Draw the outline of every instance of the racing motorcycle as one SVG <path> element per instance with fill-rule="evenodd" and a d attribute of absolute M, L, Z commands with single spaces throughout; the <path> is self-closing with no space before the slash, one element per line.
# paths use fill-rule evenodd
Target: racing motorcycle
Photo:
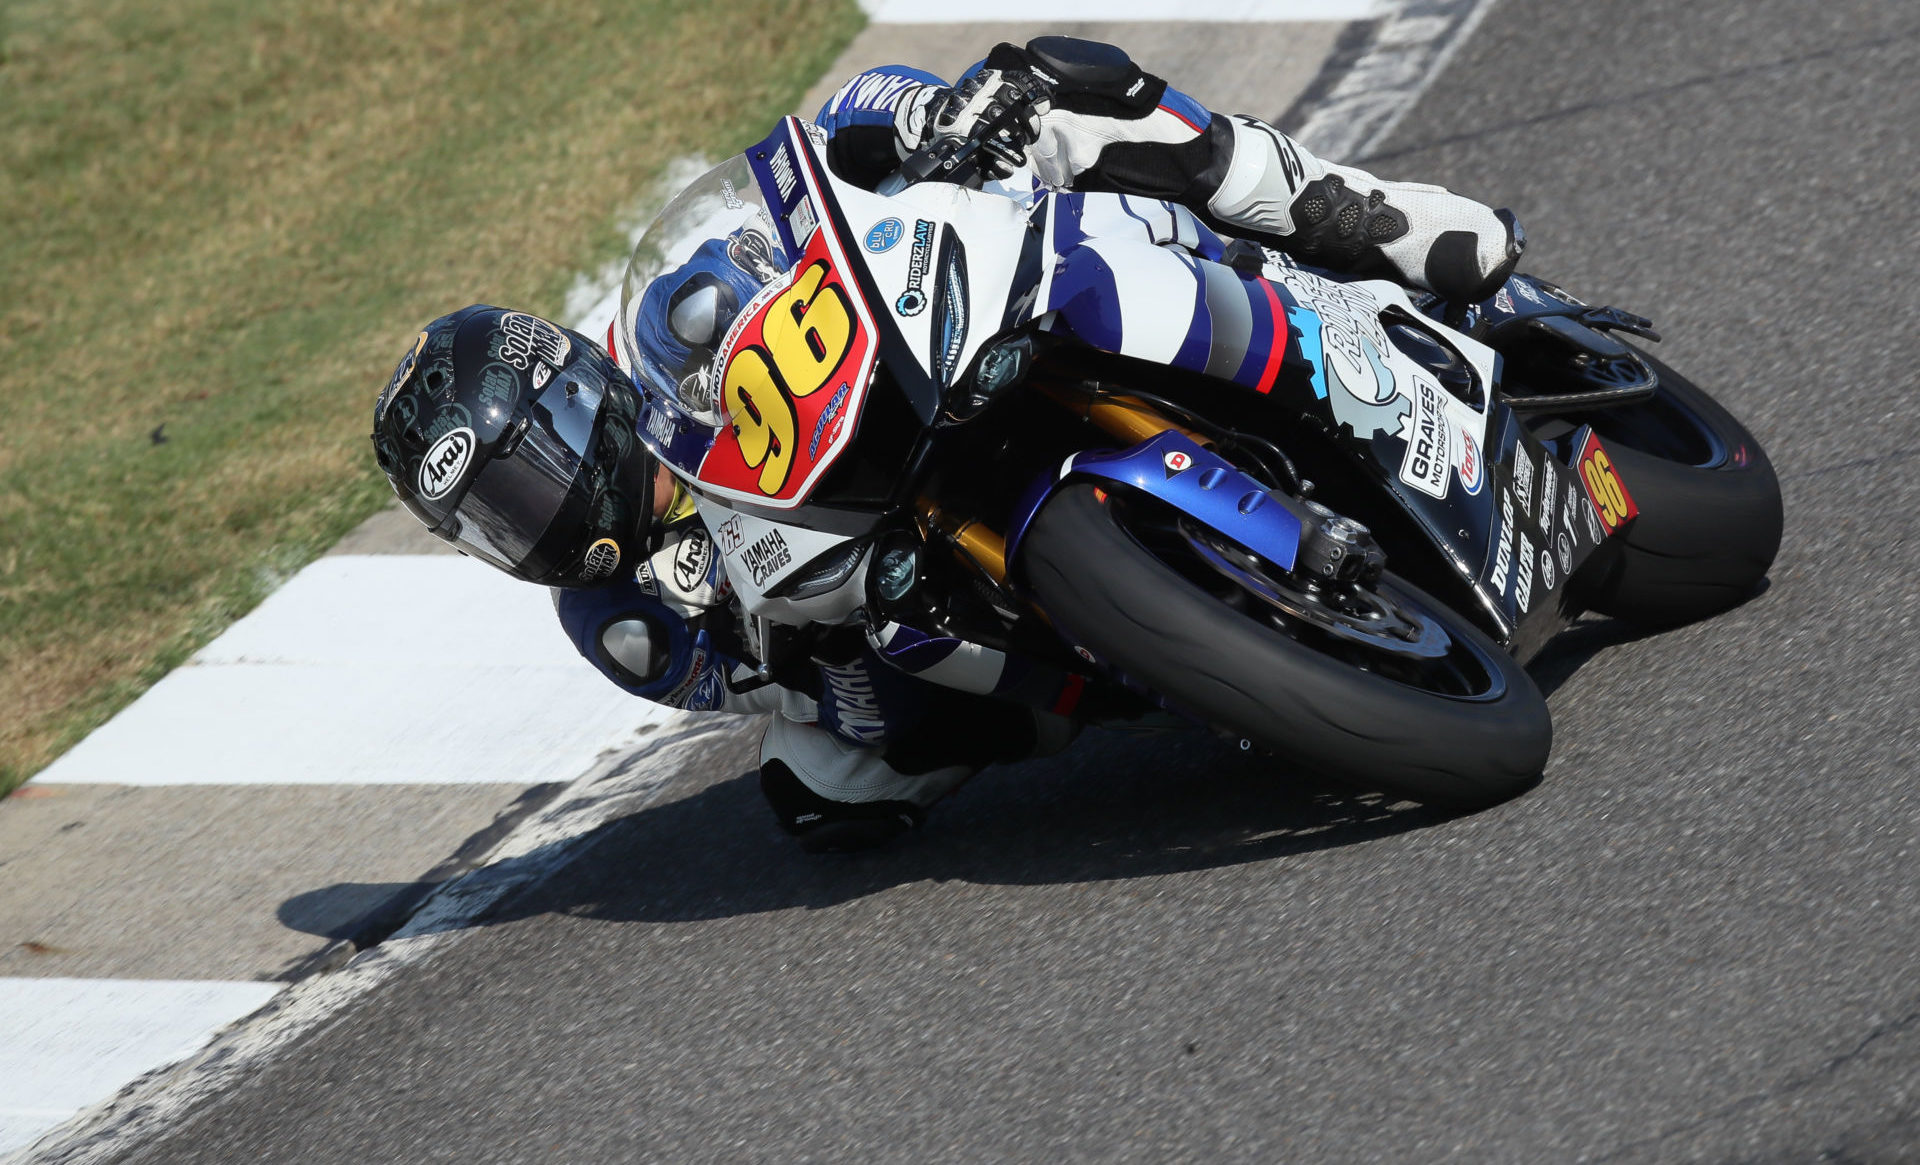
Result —
<path fill-rule="evenodd" d="M 690 491 L 725 563 L 758 672 L 735 686 L 769 683 L 796 659 L 843 660 L 864 645 L 891 667 L 964 691 L 1030 700 L 1085 722 L 1198 724 L 1322 772 L 1423 802 L 1469 807 L 1510 797 L 1538 780 L 1552 741 L 1546 701 L 1521 664 L 1585 609 L 1656 627 L 1705 617 L 1750 595 L 1775 556 L 1783 520 L 1776 478 L 1757 441 L 1703 391 L 1620 336 L 1658 340 L 1647 319 L 1583 302 L 1547 281 L 1517 274 L 1487 303 L 1464 307 L 1385 281 L 1339 277 L 1212 231 L 1183 207 L 1147 199 L 963 182 L 981 138 L 918 153 L 877 193 L 842 181 L 826 167 L 823 131 L 793 118 L 677 195 L 637 243 L 607 346 L 642 387 L 642 439 Z M 761 284 L 716 344 L 680 369 L 653 368 L 635 337 L 642 290 L 715 241 Z"/>

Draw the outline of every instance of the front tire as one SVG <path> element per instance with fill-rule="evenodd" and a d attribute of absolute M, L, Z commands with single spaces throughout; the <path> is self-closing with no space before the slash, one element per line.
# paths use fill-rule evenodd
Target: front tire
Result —
<path fill-rule="evenodd" d="M 1743 425 L 1701 389 L 1662 362 L 1640 352 L 1659 377 L 1655 398 L 1643 404 L 1595 414 L 1590 418 L 1641 513 L 1625 533 L 1615 559 L 1585 597 L 1587 606 L 1600 613 L 1648 627 L 1676 626 L 1725 611 L 1751 596 L 1776 557 L 1783 526 L 1783 508 L 1777 476 L 1761 446 Z"/>
<path fill-rule="evenodd" d="M 1109 498 L 1084 482 L 1064 486 L 1036 515 L 1020 554 L 1028 583 L 1062 634 L 1188 713 L 1327 772 L 1425 803 L 1466 809 L 1505 800 L 1535 785 L 1551 747 L 1551 718 L 1537 686 L 1512 657 L 1462 618 L 1406 581 L 1385 574 L 1375 594 L 1395 611 L 1444 631 L 1445 654 L 1423 674 L 1384 654 L 1371 657 L 1351 639 L 1329 638 L 1258 603 L 1237 610 L 1201 570 L 1182 573 L 1133 534 Z"/>

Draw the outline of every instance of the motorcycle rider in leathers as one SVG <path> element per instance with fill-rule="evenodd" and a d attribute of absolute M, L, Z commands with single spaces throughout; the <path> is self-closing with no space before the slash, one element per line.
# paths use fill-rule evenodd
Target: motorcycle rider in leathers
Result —
<path fill-rule="evenodd" d="M 516 577 L 552 586 L 560 621 L 584 657 L 632 694 L 681 709 L 774 713 L 761 745 L 760 784 L 782 827 L 811 851 L 867 848 L 920 824 L 926 808 L 984 766 L 1063 746 L 1071 731 L 1050 691 L 1009 702 L 940 688 L 891 669 L 871 653 L 817 660 L 754 690 L 733 690 L 754 668 L 733 619 L 725 565 L 683 491 L 637 439 L 638 396 L 629 378 L 593 341 L 534 316 L 477 305 L 432 322 L 400 364 L 376 405 L 375 452 L 403 502 L 435 534 Z M 1181 203 L 1218 230 L 1326 269 L 1398 279 L 1461 304 L 1490 297 L 1512 271 L 1522 243 L 1512 217 L 1436 186 L 1388 181 L 1319 159 L 1274 127 L 1249 116 L 1216 114 L 1142 70 L 1115 46 L 1046 36 L 1021 47 L 1000 43 L 955 86 L 905 66 L 875 69 L 849 80 L 819 111 L 829 163 L 843 179 L 873 188 L 922 145 L 971 136 L 1024 94 L 1041 100 L 988 144 L 988 177 L 1005 178 L 1023 164 L 1049 189 L 1118 192 Z M 632 374 L 671 396 L 675 371 L 711 348 L 766 274 L 739 270 L 740 252 L 716 240 L 644 292 L 634 341 L 644 364 Z"/>

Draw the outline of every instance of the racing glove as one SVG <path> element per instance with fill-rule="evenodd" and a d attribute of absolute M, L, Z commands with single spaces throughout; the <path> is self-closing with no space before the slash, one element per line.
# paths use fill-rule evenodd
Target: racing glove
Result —
<path fill-rule="evenodd" d="M 895 130 L 909 150 L 951 142 L 957 144 L 979 137 L 982 141 L 979 171 L 987 180 L 1005 179 L 1026 162 L 1026 152 L 1040 132 L 1042 116 L 1050 106 L 1048 88 L 1031 73 L 1014 69 L 982 68 L 971 73 L 950 89 L 936 90 L 921 102 L 903 102 Z"/>

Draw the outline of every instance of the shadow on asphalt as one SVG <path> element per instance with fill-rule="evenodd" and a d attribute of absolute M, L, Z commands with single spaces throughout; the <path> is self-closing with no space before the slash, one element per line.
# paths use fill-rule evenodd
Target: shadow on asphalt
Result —
<path fill-rule="evenodd" d="M 615 921 L 684 921 L 833 906 L 903 884 L 925 881 L 1028 885 L 1118 880 L 1264 861 L 1363 843 L 1446 822 L 1455 816 L 1287 772 L 1275 762 L 1205 735 L 1136 736 L 1090 731 L 1061 756 L 988 769 L 937 808 L 925 829 L 873 854 L 806 856 L 775 828 L 750 772 L 609 823 L 588 836 L 578 858 L 476 924 L 485 925 L 553 913 Z M 419 903 L 442 879 L 431 876 L 415 883 L 342 883 L 297 895 L 279 907 L 282 924 L 321 937 L 379 941 L 392 927 L 368 933 L 369 904 Z M 1612 619 L 1588 619 L 1565 631 L 1529 664 L 1529 672 L 1549 697 L 1596 654 L 1649 634 Z M 538 851 L 521 861 L 544 866 L 549 856 Z"/>
<path fill-rule="evenodd" d="M 750 772 L 609 823 L 588 838 L 579 858 L 477 924 L 486 925 L 556 912 L 611 921 L 684 921 L 833 906 L 899 885 L 929 880 L 1018 885 L 1106 881 L 1256 862 L 1366 842 L 1445 822 L 1454 815 L 1286 774 L 1271 761 L 1200 735 L 1141 737 L 1091 731 L 1061 756 L 988 769 L 936 808 L 925 829 L 877 852 L 855 855 L 806 856 L 776 828 Z M 333 938 L 349 936 L 351 905 L 390 899 L 419 885 L 343 883 L 295 896 L 279 908 L 284 925 Z"/>

